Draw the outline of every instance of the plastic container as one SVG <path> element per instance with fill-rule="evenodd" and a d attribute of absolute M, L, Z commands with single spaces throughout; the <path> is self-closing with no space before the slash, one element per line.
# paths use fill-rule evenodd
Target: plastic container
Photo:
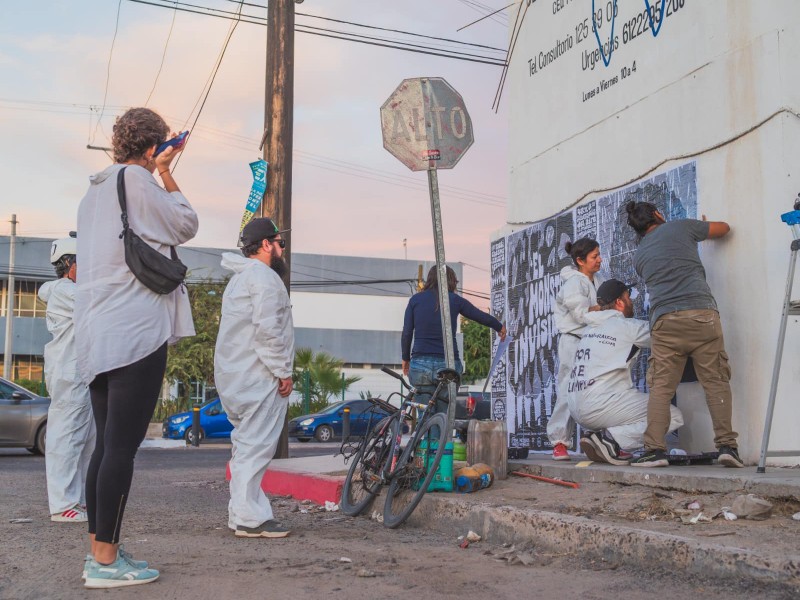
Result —
<path fill-rule="evenodd" d="M 471 420 L 468 425 L 467 444 L 467 462 L 472 465 L 483 463 L 491 467 L 496 478 L 501 480 L 507 478 L 508 440 L 506 421 Z"/>
<path fill-rule="evenodd" d="M 466 445 L 458 439 L 454 439 L 453 444 L 453 461 L 466 461 Z"/>
<path fill-rule="evenodd" d="M 488 465 L 479 463 L 470 467 L 466 467 L 458 470 L 454 475 L 455 481 L 455 490 L 460 493 L 469 493 L 490 487 L 494 480 L 494 474 L 492 469 Z"/>
<path fill-rule="evenodd" d="M 446 446 L 435 475 L 428 487 L 427 492 L 439 491 L 453 492 L 453 462 L 454 458 L 453 451 L 453 442 L 448 442 Z M 423 457 L 425 466 L 427 471 L 433 460 L 433 453 L 437 449 L 437 444 L 432 444 L 432 453 L 429 457 L 427 454 L 427 441 L 423 439 L 420 443 L 421 450 L 425 453 Z"/>

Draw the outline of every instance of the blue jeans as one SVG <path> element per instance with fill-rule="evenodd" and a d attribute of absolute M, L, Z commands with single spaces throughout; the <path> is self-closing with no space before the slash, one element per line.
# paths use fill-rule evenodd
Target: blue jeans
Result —
<path fill-rule="evenodd" d="M 427 402 L 433 394 L 438 384 L 437 372 L 447 367 L 444 357 L 428 355 L 412 356 L 409 368 L 409 378 L 411 385 L 418 389 L 419 394 L 418 398 L 420 402 Z M 449 399 L 449 386 L 445 386 L 440 392 L 436 403 L 435 412 L 447 413 L 448 404 L 440 399 Z M 455 368 L 459 375 L 463 374 L 463 363 L 456 358 Z"/>

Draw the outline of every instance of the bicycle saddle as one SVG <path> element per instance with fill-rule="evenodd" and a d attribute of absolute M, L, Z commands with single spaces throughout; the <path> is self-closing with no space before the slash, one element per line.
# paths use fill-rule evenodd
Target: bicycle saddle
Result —
<path fill-rule="evenodd" d="M 458 383 L 460 379 L 458 372 L 454 369 L 444 368 L 437 371 L 437 379 L 441 380 L 444 379 Z"/>

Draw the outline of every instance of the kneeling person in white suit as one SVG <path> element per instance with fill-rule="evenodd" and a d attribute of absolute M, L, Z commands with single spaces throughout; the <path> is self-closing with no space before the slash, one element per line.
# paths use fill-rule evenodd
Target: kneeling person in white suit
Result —
<path fill-rule="evenodd" d="M 52 522 L 86 522 L 85 489 L 87 470 L 95 442 L 95 430 L 88 386 L 81 382 L 77 369 L 73 319 L 76 285 L 76 239 L 70 237 L 54 241 L 51 248 L 51 261 L 59 278 L 42 285 L 38 293 L 40 299 L 46 303 L 46 325 L 53 338 L 44 348 L 44 370 L 46 383 L 51 399 L 48 415 L 46 438 L 46 474 L 49 508 Z"/>
<path fill-rule="evenodd" d="M 648 395 L 639 391 L 632 385 L 631 368 L 634 359 L 641 348 L 650 346 L 649 323 L 633 318 L 633 304 L 630 297 L 630 287 L 618 280 L 612 279 L 603 283 L 597 290 L 597 299 L 602 310 L 617 311 L 614 315 L 599 324 L 585 328 L 574 358 L 574 366 L 569 378 L 568 399 L 571 415 L 586 431 L 580 442 L 581 449 L 591 460 L 618 465 L 627 465 L 631 458 L 629 451 L 643 448 L 647 417 Z M 674 405 L 671 409 L 670 433 L 684 424 L 681 413 Z"/>
<path fill-rule="evenodd" d="M 288 269 L 282 256 L 285 243 L 279 230 L 269 218 L 252 219 L 243 229 L 241 239 L 243 257 L 232 253 L 223 253 L 222 266 L 235 272 L 223 294 L 222 313 L 215 354 L 215 381 L 221 402 L 234 428 L 231 435 L 232 446 L 229 514 L 228 525 L 238 537 L 285 537 L 290 532 L 274 520 L 272 508 L 261 487 L 262 478 L 277 449 L 292 389 L 292 372 L 294 353 L 294 330 L 289 296 L 281 277 Z"/>

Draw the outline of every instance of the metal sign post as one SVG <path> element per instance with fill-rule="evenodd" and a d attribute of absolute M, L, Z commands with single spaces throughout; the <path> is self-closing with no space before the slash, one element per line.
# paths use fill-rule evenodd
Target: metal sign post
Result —
<path fill-rule="evenodd" d="M 437 169 L 452 169 L 474 140 L 471 121 L 461 96 L 443 78 L 416 78 L 403 81 L 380 109 L 384 147 L 413 171 L 427 170 L 429 187 L 438 282 L 438 292 L 446 366 L 455 369 L 455 341 L 452 335 L 443 232 L 440 206 Z M 452 435 L 457 390 L 454 382 L 449 387 L 448 425 L 447 440 Z"/>

